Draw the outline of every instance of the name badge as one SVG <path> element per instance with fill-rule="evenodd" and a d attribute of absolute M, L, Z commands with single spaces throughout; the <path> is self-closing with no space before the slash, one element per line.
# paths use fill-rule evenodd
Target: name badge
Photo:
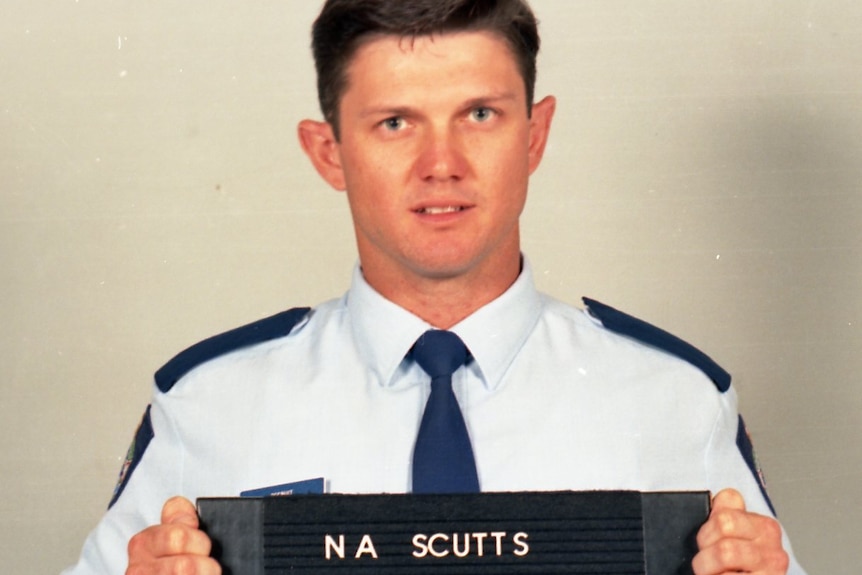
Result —
<path fill-rule="evenodd" d="M 694 536 L 709 515 L 710 499 L 708 492 L 645 493 L 621 491 L 598 492 L 536 492 L 447 495 L 296 495 L 289 497 L 243 498 L 203 498 L 196 501 L 203 528 L 214 542 L 214 556 L 229 573 L 247 575 L 367 573 L 384 574 L 482 574 L 495 575 L 613 573 L 637 575 L 673 575 L 689 565 L 697 550 Z"/>
<path fill-rule="evenodd" d="M 282 484 L 244 491 L 240 493 L 240 497 L 256 497 L 281 496 L 307 494 L 324 494 L 325 482 L 324 478 L 315 478 L 312 479 L 289 483 Z"/>

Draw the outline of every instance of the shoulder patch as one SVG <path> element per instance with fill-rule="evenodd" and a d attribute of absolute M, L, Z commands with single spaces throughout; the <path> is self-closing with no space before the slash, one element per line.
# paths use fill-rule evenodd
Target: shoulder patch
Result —
<path fill-rule="evenodd" d="M 588 298 L 582 298 L 591 315 L 601 321 L 605 329 L 627 336 L 665 351 L 688 362 L 703 371 L 715 384 L 722 393 L 727 391 L 731 384 L 731 375 L 708 356 L 690 344 L 659 328 L 604 304 Z"/>
<path fill-rule="evenodd" d="M 756 480 L 763 496 L 769 508 L 773 515 L 777 516 L 776 511 L 767 491 L 765 477 L 755 454 L 751 438 L 747 430 L 744 422 L 742 416 L 738 416 L 738 421 L 737 436 L 736 440 L 737 446 L 743 458 Z"/>
<path fill-rule="evenodd" d="M 150 442 L 154 437 L 154 433 L 150 414 L 151 406 L 147 406 L 144 415 L 129 448 L 118 478 L 114 492 L 108 507 L 110 509 L 120 497 L 131 477 L 133 472 L 142 458 Z"/>
<path fill-rule="evenodd" d="M 210 360 L 230 352 L 253 345 L 288 335 L 294 327 L 308 315 L 310 308 L 294 308 L 255 322 L 209 338 L 198 343 L 181 352 L 172 359 L 155 373 L 155 381 L 160 391 L 166 393 L 184 376 L 194 368 Z"/>

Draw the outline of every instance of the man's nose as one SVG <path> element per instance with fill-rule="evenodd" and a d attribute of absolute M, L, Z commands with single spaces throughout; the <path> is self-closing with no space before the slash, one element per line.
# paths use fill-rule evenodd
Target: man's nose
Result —
<path fill-rule="evenodd" d="M 424 180 L 441 182 L 462 179 L 467 172 L 468 164 L 462 140 L 452 126 L 441 126 L 428 129 L 422 138 L 421 147 L 416 167 L 419 177 Z"/>

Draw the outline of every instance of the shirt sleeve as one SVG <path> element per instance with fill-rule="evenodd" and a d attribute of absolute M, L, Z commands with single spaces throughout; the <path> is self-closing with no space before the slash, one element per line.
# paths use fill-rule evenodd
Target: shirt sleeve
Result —
<path fill-rule="evenodd" d="M 746 431 L 742 417 L 738 413 L 737 405 L 738 401 L 735 390 L 732 386 L 722 397 L 722 407 L 717 417 L 707 452 L 706 462 L 710 488 L 713 494 L 727 488 L 734 488 L 742 494 L 748 510 L 765 516 L 776 517 L 775 511 L 769 498 L 764 477 L 755 457 L 752 442 Z M 791 557 L 787 575 L 807 575 L 796 559 L 786 532 L 782 526 L 783 547 Z"/>
<path fill-rule="evenodd" d="M 181 494 L 183 466 L 183 450 L 179 432 L 170 412 L 170 403 L 157 389 L 153 401 L 145 415 L 142 427 L 149 421 L 153 433 L 143 450 L 139 444 L 142 439 L 140 431 L 135 435 L 135 441 L 129 451 L 130 458 L 138 450 L 140 459 L 126 461 L 129 475 L 124 481 L 122 472 L 118 488 L 122 489 L 96 527 L 87 537 L 77 564 L 63 571 L 63 575 L 112 575 L 125 572 L 128 563 L 127 546 L 132 536 L 149 526 L 159 523 L 163 503 L 173 495 Z"/>

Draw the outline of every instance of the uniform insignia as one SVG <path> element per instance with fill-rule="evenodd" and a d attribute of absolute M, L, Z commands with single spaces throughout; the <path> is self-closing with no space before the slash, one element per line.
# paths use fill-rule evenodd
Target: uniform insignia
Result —
<path fill-rule="evenodd" d="M 142 458 L 147 447 L 154 436 L 150 414 L 150 406 L 148 406 L 127 453 L 125 460 L 119 474 L 117 483 L 111 500 L 108 507 L 111 508 L 119 498 L 131 477 L 135 468 Z"/>
<path fill-rule="evenodd" d="M 632 338 L 660 349 L 688 362 L 698 368 L 708 376 L 722 393 L 727 391 L 731 384 L 731 375 L 708 356 L 690 344 L 667 332 L 642 320 L 633 317 L 604 304 L 588 298 L 582 298 L 590 314 L 601 322 L 606 329 Z"/>
<path fill-rule="evenodd" d="M 289 310 L 207 339 L 187 349 L 176 356 L 156 372 L 155 381 L 160 391 L 167 393 L 175 383 L 195 367 L 207 361 L 232 351 L 288 335 L 296 325 L 308 315 L 310 308 L 294 308 Z M 109 508 L 113 506 L 121 495 L 154 436 L 150 413 L 152 407 L 148 406 L 123 463 Z"/>
<path fill-rule="evenodd" d="M 767 488 L 764 474 L 754 451 L 753 443 L 744 423 L 743 418 L 739 415 L 736 443 L 747 465 L 755 477 L 762 494 L 774 516 L 776 514 L 775 509 L 767 492 Z"/>
<path fill-rule="evenodd" d="M 155 376 L 156 384 L 161 391 L 166 393 L 185 375 L 194 368 L 214 358 L 239 349 L 288 335 L 297 324 L 308 315 L 310 308 L 294 308 L 255 322 L 209 338 L 198 343 L 181 352 L 156 372 Z"/>

